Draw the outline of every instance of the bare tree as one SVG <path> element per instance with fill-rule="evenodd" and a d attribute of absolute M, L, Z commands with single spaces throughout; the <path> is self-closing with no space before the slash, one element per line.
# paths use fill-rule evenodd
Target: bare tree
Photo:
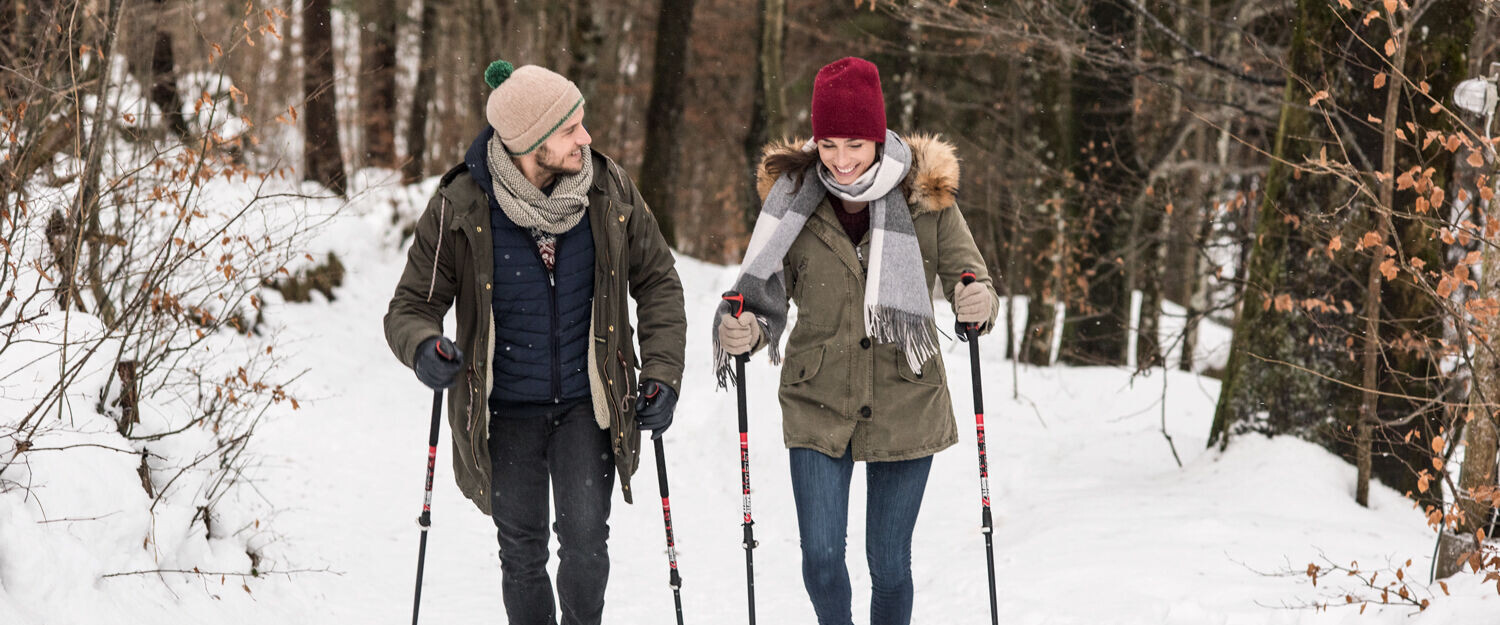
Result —
<path fill-rule="evenodd" d="M 302 17 L 304 63 L 303 88 L 306 101 L 302 115 L 305 122 L 304 179 L 321 183 L 340 196 L 346 194 L 346 176 L 340 144 L 334 81 L 334 64 L 330 7 L 330 0 L 306 0 Z"/>
<path fill-rule="evenodd" d="M 360 33 L 361 71 L 359 94 L 360 121 L 364 137 L 364 165 L 393 169 L 398 165 L 395 147 L 397 47 L 396 37 L 398 12 L 396 0 L 362 0 L 359 12 L 365 24 Z"/>
<path fill-rule="evenodd" d="M 662 233 L 670 244 L 676 245 L 675 223 L 679 208 L 673 201 L 672 188 L 683 183 L 678 179 L 684 95 L 682 87 L 688 64 L 688 45 L 691 34 L 693 11 L 696 0 L 661 0 L 658 16 L 651 96 L 646 118 L 647 127 L 646 142 L 640 176 L 637 180 L 643 197 L 656 214 Z"/>
<path fill-rule="evenodd" d="M 436 30 L 440 0 L 419 0 L 422 4 L 419 23 L 419 42 L 417 79 L 411 96 L 406 140 L 407 158 L 403 168 L 403 179 L 409 183 L 418 180 L 424 175 L 429 121 L 428 116 L 434 84 L 435 59 L 437 55 L 436 42 Z"/>
<path fill-rule="evenodd" d="M 754 70 L 752 111 L 744 145 L 748 168 L 744 186 L 744 222 L 747 229 L 752 227 L 760 207 L 755 179 L 763 148 L 774 138 L 779 140 L 785 133 L 785 98 L 783 88 L 783 56 L 786 27 L 786 0 L 758 0 L 756 51 Z"/>

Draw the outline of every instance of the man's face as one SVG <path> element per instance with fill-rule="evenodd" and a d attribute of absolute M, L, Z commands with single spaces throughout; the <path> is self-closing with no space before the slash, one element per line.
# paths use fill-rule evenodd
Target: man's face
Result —
<path fill-rule="evenodd" d="M 579 173 L 583 167 L 582 147 L 590 145 L 592 138 L 583 126 L 584 112 L 581 108 L 565 121 L 553 135 L 546 140 L 536 153 L 537 163 L 540 168 L 553 174 L 568 175 Z"/>

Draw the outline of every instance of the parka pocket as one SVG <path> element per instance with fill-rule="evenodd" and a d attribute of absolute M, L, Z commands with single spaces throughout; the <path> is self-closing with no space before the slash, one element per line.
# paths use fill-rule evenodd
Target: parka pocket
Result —
<path fill-rule="evenodd" d="M 913 371 L 909 365 L 905 354 L 899 350 L 895 350 L 896 367 L 899 375 L 905 381 L 926 386 L 939 386 L 945 384 L 945 375 L 940 354 L 935 354 L 924 363 L 920 371 Z"/>
<path fill-rule="evenodd" d="M 827 347 L 821 345 L 788 356 L 782 363 L 782 369 L 781 384 L 786 385 L 796 385 L 807 381 L 816 376 L 821 366 Z"/>

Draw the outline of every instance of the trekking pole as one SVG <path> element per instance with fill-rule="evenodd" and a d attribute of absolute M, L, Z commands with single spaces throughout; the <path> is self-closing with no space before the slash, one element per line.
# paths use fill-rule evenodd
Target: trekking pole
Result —
<path fill-rule="evenodd" d="M 437 443 L 438 443 L 443 392 L 440 388 L 434 392 L 430 433 L 423 509 L 417 521 L 421 529 L 421 534 L 416 577 L 412 624 L 417 625 L 419 612 L 428 532 L 430 525 L 430 512 Z"/>
<path fill-rule="evenodd" d="M 983 397 L 978 345 L 977 341 L 978 337 L 979 323 L 966 323 L 961 325 L 969 346 L 969 354 L 971 365 L 972 381 L 979 462 L 982 511 L 982 531 L 985 541 L 989 578 L 989 593 L 992 625 L 998 625 L 998 616 L 993 545 L 992 515 L 991 511 L 988 480 L 988 467 L 985 435 Z M 966 285 L 976 282 L 976 274 L 972 271 L 966 271 L 961 274 L 961 282 Z"/>
<path fill-rule="evenodd" d="M 743 539 L 742 546 L 745 550 L 749 625 L 756 625 L 753 565 L 753 550 L 757 545 L 753 537 L 753 522 L 751 510 L 751 497 L 748 452 L 748 428 L 745 374 L 745 364 L 748 360 L 748 354 L 739 354 L 735 356 L 736 372 L 742 482 Z M 744 310 L 744 296 L 736 291 L 730 291 L 723 294 L 723 299 L 732 303 L 732 315 L 738 319 Z"/>
<path fill-rule="evenodd" d="M 657 438 L 654 442 L 659 488 L 662 501 L 662 509 L 665 527 L 668 559 L 670 567 L 669 584 L 673 591 L 676 613 L 677 625 L 683 625 L 683 613 L 680 593 L 681 581 L 676 557 L 675 544 L 670 511 L 669 494 L 666 466 L 664 458 L 664 444 L 662 439 Z"/>

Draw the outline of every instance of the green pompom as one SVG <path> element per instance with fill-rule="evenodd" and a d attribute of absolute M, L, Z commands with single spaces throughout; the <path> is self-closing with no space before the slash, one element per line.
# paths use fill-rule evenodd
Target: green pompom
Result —
<path fill-rule="evenodd" d="M 512 64 L 503 60 L 496 60 L 489 65 L 485 72 L 485 81 L 492 89 L 497 87 L 512 75 L 514 68 Z"/>

